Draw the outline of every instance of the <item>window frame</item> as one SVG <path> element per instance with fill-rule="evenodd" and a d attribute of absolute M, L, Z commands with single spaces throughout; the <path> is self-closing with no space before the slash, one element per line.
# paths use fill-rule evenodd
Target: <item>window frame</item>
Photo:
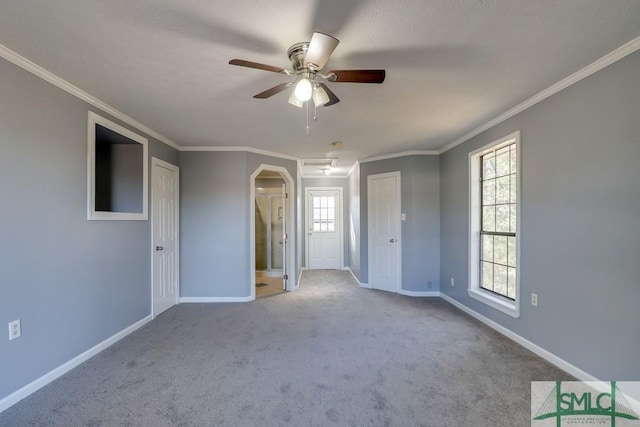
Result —
<path fill-rule="evenodd" d="M 520 130 L 508 135 L 483 146 L 469 153 L 469 240 L 468 293 L 470 297 L 506 314 L 515 318 L 520 316 L 520 288 L 521 266 L 520 260 L 521 244 L 521 157 L 521 141 Z M 513 300 L 486 289 L 480 287 L 481 231 L 482 206 L 481 171 L 480 159 L 483 155 L 511 144 L 515 144 L 516 150 L 516 272 L 516 280 L 515 299 Z"/>

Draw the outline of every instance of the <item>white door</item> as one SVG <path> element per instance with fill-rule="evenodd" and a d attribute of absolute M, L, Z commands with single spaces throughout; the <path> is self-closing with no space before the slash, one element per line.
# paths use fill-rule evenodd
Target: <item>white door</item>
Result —
<path fill-rule="evenodd" d="M 393 292 L 397 292 L 401 287 L 400 234 L 400 172 L 382 174 L 368 176 L 368 210 L 369 232 L 369 280 L 372 288 Z"/>
<path fill-rule="evenodd" d="M 308 269 L 341 269 L 341 254 L 342 250 L 341 237 L 341 191 L 337 189 L 333 190 L 319 190 L 307 189 L 307 235 Z"/>
<path fill-rule="evenodd" d="M 153 318 L 178 302 L 178 234 L 179 168 L 161 160 L 153 158 L 152 171 L 152 296 Z"/>

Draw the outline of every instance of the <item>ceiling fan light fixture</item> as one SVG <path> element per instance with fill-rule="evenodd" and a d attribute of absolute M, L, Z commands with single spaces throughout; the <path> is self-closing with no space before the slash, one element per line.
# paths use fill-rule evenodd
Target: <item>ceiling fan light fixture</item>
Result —
<path fill-rule="evenodd" d="M 303 101 L 299 100 L 295 93 L 296 92 L 292 92 L 288 100 L 288 103 L 295 106 L 299 108 L 302 108 L 304 103 Z"/>
<path fill-rule="evenodd" d="M 296 85 L 294 93 L 297 99 L 303 102 L 310 100 L 312 96 L 313 92 L 313 86 L 310 80 L 306 78 L 301 78 Z"/>
<path fill-rule="evenodd" d="M 325 90 L 320 86 L 316 86 L 313 91 L 313 95 L 312 96 L 315 107 L 319 107 L 324 105 L 330 101 L 329 97 Z"/>

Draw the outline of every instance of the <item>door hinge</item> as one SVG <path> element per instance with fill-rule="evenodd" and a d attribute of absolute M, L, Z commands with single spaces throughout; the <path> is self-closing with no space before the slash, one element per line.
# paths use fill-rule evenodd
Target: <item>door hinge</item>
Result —
<path fill-rule="evenodd" d="M 288 234 L 287 233 L 283 233 L 283 240 L 286 241 L 288 237 Z"/>
<path fill-rule="evenodd" d="M 288 193 L 284 193 L 284 198 L 287 199 L 288 197 Z"/>
<path fill-rule="evenodd" d="M 288 280 L 289 278 L 287 274 L 286 274 L 283 276 L 284 280 Z"/>

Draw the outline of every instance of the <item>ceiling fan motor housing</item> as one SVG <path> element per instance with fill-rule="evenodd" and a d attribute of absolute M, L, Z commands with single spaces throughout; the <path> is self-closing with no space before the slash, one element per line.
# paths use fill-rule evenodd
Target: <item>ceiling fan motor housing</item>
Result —
<path fill-rule="evenodd" d="M 287 53 L 290 61 L 291 61 L 293 69 L 296 74 L 299 74 L 303 72 L 309 72 L 311 71 L 308 67 L 304 65 L 304 59 L 307 53 L 309 45 L 309 42 L 301 42 L 293 45 L 289 48 Z"/>

